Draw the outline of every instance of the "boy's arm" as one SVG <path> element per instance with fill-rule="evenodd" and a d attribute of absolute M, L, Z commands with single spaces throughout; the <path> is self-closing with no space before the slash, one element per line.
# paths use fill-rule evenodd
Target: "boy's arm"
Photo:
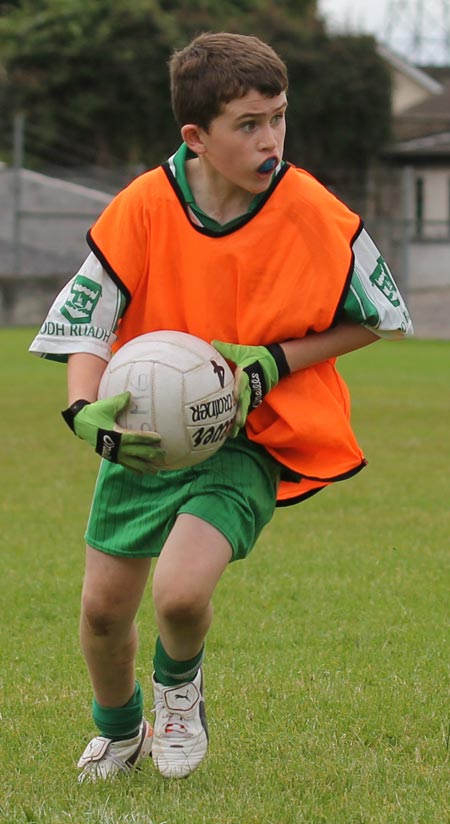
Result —
<path fill-rule="evenodd" d="M 280 344 L 291 372 L 311 366 L 331 358 L 340 356 L 378 341 L 380 337 L 367 328 L 356 324 L 346 323 L 341 323 L 330 329 L 320 333 L 313 333 L 301 339 L 287 341 Z"/>
<path fill-rule="evenodd" d="M 96 401 L 100 382 L 102 376 L 107 364 L 105 360 L 98 356 L 88 353 L 81 352 L 69 355 L 67 369 L 68 400 L 69 406 L 79 399 L 84 399 L 90 402 Z"/>
<path fill-rule="evenodd" d="M 231 436 L 236 437 L 240 430 L 244 426 L 248 413 L 259 405 L 267 393 L 276 386 L 280 379 L 294 372 L 350 352 L 376 342 L 380 338 L 367 328 L 357 324 L 341 323 L 330 329 L 319 333 L 312 333 L 300 339 L 291 340 L 267 346 L 248 346 L 226 343 L 214 340 L 213 345 L 226 359 L 236 364 L 234 391 L 238 407 Z"/>
<path fill-rule="evenodd" d="M 69 407 L 62 412 L 63 418 L 76 435 L 90 444 L 101 457 L 111 462 L 116 463 L 141 474 L 157 472 L 164 463 L 164 451 L 160 446 L 161 439 L 159 434 L 151 432 L 126 432 L 117 425 L 116 420 L 119 415 L 127 406 L 131 397 L 129 391 L 110 398 L 97 400 L 98 390 L 102 375 L 106 367 L 106 361 L 92 353 L 74 353 L 68 357 L 68 393 Z"/>

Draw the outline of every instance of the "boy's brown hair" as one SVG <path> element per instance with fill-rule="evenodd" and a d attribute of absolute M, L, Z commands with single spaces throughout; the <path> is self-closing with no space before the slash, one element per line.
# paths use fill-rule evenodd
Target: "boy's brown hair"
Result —
<path fill-rule="evenodd" d="M 170 71 L 172 106 L 175 117 L 180 127 L 190 122 L 207 131 L 212 120 L 220 114 L 223 105 L 253 89 L 266 96 L 273 97 L 287 90 L 288 78 L 285 64 L 269 45 L 256 37 L 222 32 L 201 34 L 183 49 L 174 53 L 169 63 Z"/>

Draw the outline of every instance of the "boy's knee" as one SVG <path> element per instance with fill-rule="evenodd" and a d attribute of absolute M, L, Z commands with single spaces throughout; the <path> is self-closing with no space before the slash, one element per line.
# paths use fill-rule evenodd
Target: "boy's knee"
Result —
<path fill-rule="evenodd" d="M 155 610 L 159 618 L 172 622 L 179 623 L 189 622 L 196 619 L 203 614 L 208 605 L 196 592 L 188 591 L 179 586 L 169 590 L 163 590 L 155 588 L 153 595 Z"/>
<path fill-rule="evenodd" d="M 83 595 L 82 602 L 81 620 L 88 626 L 92 634 L 98 636 L 107 636 L 113 633 L 117 627 L 121 624 L 121 619 L 114 604 L 108 602 L 97 596 L 93 596 Z"/>

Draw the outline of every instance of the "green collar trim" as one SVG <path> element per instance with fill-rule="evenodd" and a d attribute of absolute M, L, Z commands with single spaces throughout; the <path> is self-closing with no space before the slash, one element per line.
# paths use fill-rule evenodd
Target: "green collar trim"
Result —
<path fill-rule="evenodd" d="M 197 156 L 183 143 L 169 161 L 169 166 L 173 174 L 180 189 L 185 202 L 200 221 L 203 227 L 213 232 L 220 232 L 237 227 L 243 222 L 247 220 L 249 213 L 254 212 L 266 194 L 265 192 L 255 196 L 251 202 L 246 213 L 224 224 L 220 223 L 203 211 L 196 203 L 190 186 L 187 179 L 185 168 L 186 161 Z"/>

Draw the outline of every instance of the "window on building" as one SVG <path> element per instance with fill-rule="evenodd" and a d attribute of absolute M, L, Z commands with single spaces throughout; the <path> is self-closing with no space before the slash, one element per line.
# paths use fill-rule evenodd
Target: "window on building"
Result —
<path fill-rule="evenodd" d="M 421 237 L 423 236 L 424 226 L 424 198 L 425 192 L 424 177 L 417 177 L 415 181 L 415 232 L 416 236 Z"/>
<path fill-rule="evenodd" d="M 449 238 L 450 236 L 450 178 L 448 181 L 448 203 L 447 224 L 447 231 Z"/>

